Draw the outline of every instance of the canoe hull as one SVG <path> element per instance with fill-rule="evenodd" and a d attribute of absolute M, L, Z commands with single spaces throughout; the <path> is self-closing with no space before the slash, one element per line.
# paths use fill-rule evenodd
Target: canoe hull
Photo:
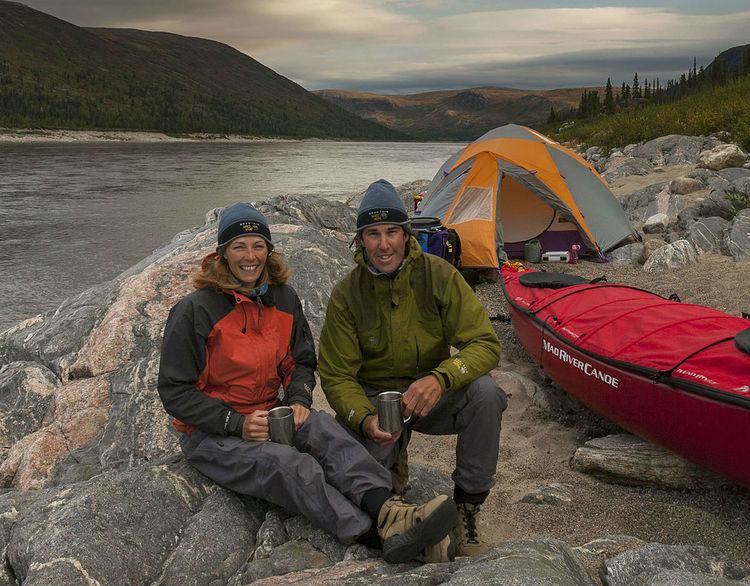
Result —
<path fill-rule="evenodd" d="M 632 433 L 661 445 L 705 467 L 724 475 L 745 486 L 750 488 L 750 450 L 747 445 L 750 434 L 750 410 L 746 406 L 729 403 L 663 383 L 659 383 L 646 376 L 598 359 L 557 335 L 532 315 L 511 303 L 510 310 L 512 321 L 520 341 L 529 354 L 553 381 L 594 411 L 610 419 Z"/>

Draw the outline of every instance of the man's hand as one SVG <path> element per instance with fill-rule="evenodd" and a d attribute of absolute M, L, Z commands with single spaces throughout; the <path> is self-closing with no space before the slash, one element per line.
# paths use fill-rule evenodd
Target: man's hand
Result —
<path fill-rule="evenodd" d="M 364 425 L 364 432 L 366 436 L 377 444 L 382 447 L 394 444 L 401 437 L 401 432 L 393 434 L 388 433 L 381 430 L 378 425 L 378 419 L 377 415 L 372 415 L 367 418 Z"/>
<path fill-rule="evenodd" d="M 257 441 L 267 441 L 269 438 L 268 411 L 264 410 L 257 410 L 252 413 L 245 416 L 242 431 L 242 438 L 246 440 Z"/>
<path fill-rule="evenodd" d="M 290 405 L 293 412 L 293 416 L 295 424 L 295 429 L 299 429 L 307 420 L 310 414 L 310 409 L 303 405 L 298 403 L 294 403 Z"/>
<path fill-rule="evenodd" d="M 443 392 L 439 382 L 435 375 L 431 374 L 414 381 L 403 394 L 404 415 L 407 417 L 412 415 L 423 417 L 427 415 L 441 398 Z"/>

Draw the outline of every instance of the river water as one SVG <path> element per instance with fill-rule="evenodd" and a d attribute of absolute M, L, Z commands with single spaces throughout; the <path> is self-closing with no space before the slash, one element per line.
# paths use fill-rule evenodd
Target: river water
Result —
<path fill-rule="evenodd" d="M 178 231 L 202 224 L 206 211 L 238 200 L 257 201 L 282 193 L 299 193 L 308 197 L 345 198 L 366 187 L 371 182 L 382 177 L 396 184 L 419 179 L 431 179 L 444 160 L 463 145 L 452 143 L 366 143 L 311 141 L 237 143 L 207 142 L 185 143 L 0 143 L 0 332 L 20 320 L 57 307 L 62 300 L 119 274 L 170 240 Z"/>

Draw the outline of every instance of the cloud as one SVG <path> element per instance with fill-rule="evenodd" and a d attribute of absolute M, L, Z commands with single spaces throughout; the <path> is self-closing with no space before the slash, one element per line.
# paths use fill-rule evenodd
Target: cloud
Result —
<path fill-rule="evenodd" d="M 663 77 L 686 70 L 695 55 L 706 61 L 728 47 L 749 42 L 750 11 L 721 14 L 682 13 L 674 9 L 639 7 L 486 9 L 510 2 L 438 0 L 326 0 L 132 0 L 126 3 L 119 0 L 30 0 L 32 6 L 83 26 L 113 26 L 160 30 L 225 42 L 308 88 L 338 87 L 400 91 L 486 85 L 525 87 L 553 87 L 598 84 L 607 78 L 632 78 L 633 70 Z M 540 4 L 552 6 L 554 0 L 546 0 Z M 693 10 L 702 2 L 691 2 Z M 486 8 L 470 11 L 472 6 Z"/>

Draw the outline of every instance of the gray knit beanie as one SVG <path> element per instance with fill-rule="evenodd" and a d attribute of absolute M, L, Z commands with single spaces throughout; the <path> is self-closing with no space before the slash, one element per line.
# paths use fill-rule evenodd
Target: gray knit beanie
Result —
<path fill-rule="evenodd" d="M 392 224 L 403 225 L 408 224 L 409 220 L 403 201 L 396 191 L 393 185 L 383 178 L 371 184 L 367 189 L 358 210 L 357 221 L 357 228 L 358 232 L 366 227 L 379 224 Z"/>
<path fill-rule="evenodd" d="M 231 241 L 239 237 L 251 235 L 260 236 L 267 242 L 269 251 L 273 249 L 269 225 L 264 215 L 250 204 L 239 202 L 225 208 L 219 218 L 218 230 L 217 253 L 221 255 Z"/>

